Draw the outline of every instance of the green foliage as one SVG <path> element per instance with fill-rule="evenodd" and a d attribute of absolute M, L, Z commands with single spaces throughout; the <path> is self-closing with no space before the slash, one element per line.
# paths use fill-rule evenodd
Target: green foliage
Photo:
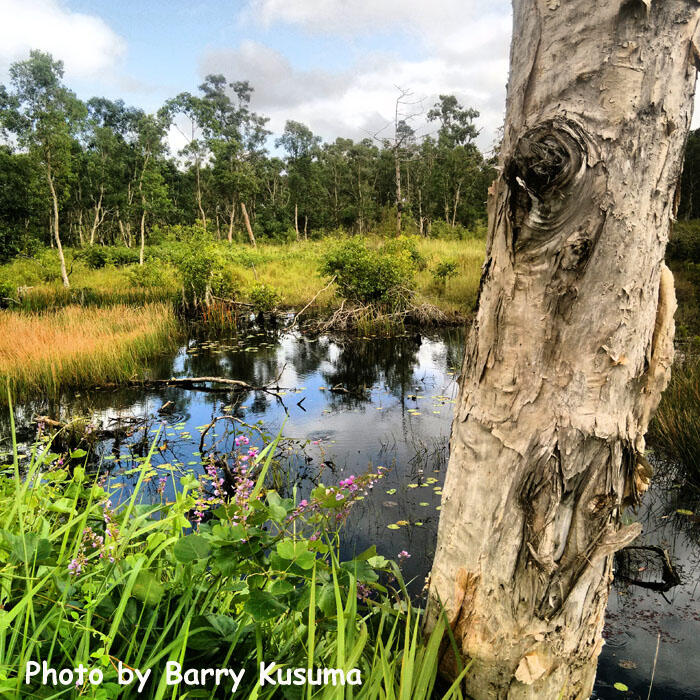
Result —
<path fill-rule="evenodd" d="M 7 280 L 0 279 L 0 309 L 6 309 L 11 307 L 18 301 L 17 296 L 17 288 L 13 283 Z"/>
<path fill-rule="evenodd" d="M 229 299 L 234 297 L 239 292 L 232 272 L 227 264 L 225 255 L 219 246 L 215 245 L 206 235 L 193 235 L 182 247 L 175 256 L 175 261 L 182 285 L 185 304 L 189 307 L 207 306 L 211 304 L 213 296 Z"/>
<path fill-rule="evenodd" d="M 0 564 L 2 615 L 0 630 L 0 691 L 11 697 L 47 698 L 57 691 L 36 681 L 24 684 L 24 670 L 28 661 L 45 661 L 50 668 L 75 668 L 80 664 L 103 673 L 102 685 L 65 688 L 63 697 L 99 700 L 137 698 L 190 697 L 191 688 L 166 688 L 164 666 L 174 660 L 191 669 L 233 667 L 246 670 L 238 690 L 242 697 L 270 698 L 278 688 L 258 686 L 259 662 L 273 660 L 285 668 L 360 669 L 363 698 L 386 697 L 427 700 L 433 696 L 444 623 L 425 641 L 420 633 L 421 617 L 412 610 L 397 564 L 377 555 L 374 547 L 344 563 L 339 557 L 338 519 L 370 482 L 352 479 L 333 487 L 318 486 L 307 502 L 285 498 L 264 486 L 277 440 L 256 455 L 247 471 L 242 471 L 242 450 L 229 456 L 238 481 L 235 497 L 220 498 L 213 493 L 219 477 L 209 465 L 204 475 L 157 472 L 147 457 L 140 466 L 131 496 L 119 503 L 120 486 L 103 485 L 81 465 L 66 469 L 66 455 L 59 454 L 50 440 L 35 444 L 28 462 L 21 467 L 15 445 L 8 472 L 0 476 Z M 117 685 L 117 663 L 152 673 L 144 688 Z M 174 497 L 150 504 L 141 500 L 145 483 L 159 477 L 161 495 L 167 481 L 177 486 Z M 209 699 L 231 695 L 232 681 L 227 678 L 219 689 L 210 680 L 195 696 Z M 309 700 L 338 700 L 338 687 L 308 686 L 303 696 Z M 443 698 L 462 698 L 457 681 Z M 395 590 L 388 588 L 389 575 L 399 582 Z"/>
<path fill-rule="evenodd" d="M 410 288 L 415 267 L 410 245 L 398 240 L 382 248 L 370 248 L 364 240 L 357 238 L 349 238 L 332 248 L 325 257 L 321 269 L 322 274 L 328 277 L 334 277 L 341 294 L 347 299 L 364 304 L 392 304 L 401 296 L 401 288 Z"/>
<path fill-rule="evenodd" d="M 273 287 L 263 284 L 257 284 L 249 291 L 249 297 L 250 301 L 253 305 L 256 312 L 270 312 L 278 307 L 281 299 L 280 294 Z"/>
<path fill-rule="evenodd" d="M 75 259 L 83 261 L 89 269 L 99 269 L 105 267 L 110 261 L 110 254 L 108 250 L 101 246 L 91 246 L 84 249 L 75 256 Z"/>
<path fill-rule="evenodd" d="M 437 263 L 432 270 L 433 277 L 436 283 L 444 287 L 448 279 L 454 278 L 457 274 L 457 262 L 450 260 L 444 260 Z"/>
<path fill-rule="evenodd" d="M 674 223 L 667 247 L 667 258 L 671 260 L 682 261 L 688 261 L 696 263 L 700 263 L 700 219 L 685 221 L 678 221 Z"/>
<path fill-rule="evenodd" d="M 143 265 L 135 265 L 130 268 L 127 273 L 130 281 L 134 286 L 146 289 L 154 289 L 171 288 L 175 283 L 173 272 L 171 267 L 161 261 L 151 259 L 147 259 Z"/>

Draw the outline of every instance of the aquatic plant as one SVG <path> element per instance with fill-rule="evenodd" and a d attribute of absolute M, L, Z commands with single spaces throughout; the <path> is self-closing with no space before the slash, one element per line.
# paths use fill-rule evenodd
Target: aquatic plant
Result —
<path fill-rule="evenodd" d="M 326 667 L 348 676 L 356 668 L 363 684 L 359 687 L 327 685 L 283 686 L 285 697 L 328 700 L 345 697 L 426 700 L 433 696 L 441 641 L 447 625 L 442 621 L 426 641 L 421 634 L 421 614 L 411 606 L 397 564 L 378 555 L 373 547 L 349 561 L 339 561 L 338 528 L 350 504 L 370 483 L 353 476 L 334 486 L 319 486 L 307 501 L 284 498 L 264 486 L 276 440 L 258 452 L 240 440 L 233 456 L 239 478 L 234 496 L 223 495 L 220 474 L 211 464 L 200 478 L 191 473 L 158 472 L 151 464 L 151 453 L 139 467 L 137 484 L 128 498 L 119 501 L 120 487 L 78 465 L 69 470 L 46 442 L 33 446 L 28 462 L 21 465 L 16 443 L 9 468 L 0 475 L 0 693 L 12 697 L 82 697 L 98 699 L 183 697 L 193 691 L 184 678 L 200 678 L 201 669 L 230 668 L 239 672 L 238 680 L 226 674 L 197 688 L 196 697 L 212 698 L 230 694 L 235 682 L 243 698 L 271 698 L 279 689 L 277 685 L 259 685 L 261 663 L 279 682 L 288 683 L 283 669 L 302 669 L 307 677 Z M 162 500 L 155 505 L 142 502 L 144 484 L 157 479 Z M 168 685 L 174 668 L 190 669 L 179 685 Z M 442 697 L 461 698 L 460 683 L 466 669 Z M 68 669 L 42 683 L 41 663 L 52 669 Z M 173 500 L 164 500 L 165 480 L 178 484 Z"/>

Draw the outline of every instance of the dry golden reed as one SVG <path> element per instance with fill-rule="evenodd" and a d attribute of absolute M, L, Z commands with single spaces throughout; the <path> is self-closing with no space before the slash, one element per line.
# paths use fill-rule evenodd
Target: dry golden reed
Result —
<path fill-rule="evenodd" d="M 173 349 L 178 343 L 178 327 L 171 306 L 154 302 L 141 307 L 118 305 L 107 308 L 68 306 L 57 311 L 36 313 L 7 311 L 0 312 L 0 376 L 5 384 L 8 379 L 14 395 L 33 394 L 52 395 L 65 388 L 90 386 L 111 382 L 121 382 L 137 377 L 144 371 L 145 363 L 156 355 Z"/>

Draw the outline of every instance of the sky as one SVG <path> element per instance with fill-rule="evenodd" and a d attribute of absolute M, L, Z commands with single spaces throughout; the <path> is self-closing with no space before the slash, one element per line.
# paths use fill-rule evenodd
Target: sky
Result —
<path fill-rule="evenodd" d="M 358 139 L 377 134 L 389 135 L 399 89 L 411 90 L 410 104 L 404 108 L 418 134 L 432 133 L 436 127 L 415 114 L 425 114 L 442 94 L 455 94 L 464 105 L 479 109 L 480 146 L 488 150 L 503 119 L 512 15 L 509 0 L 431 0 L 167 0 L 0 0 L 0 82 L 7 82 L 10 63 L 27 57 L 30 49 L 39 48 L 64 61 L 66 84 L 85 100 L 94 95 L 125 99 L 125 103 L 153 111 L 180 91 L 194 92 L 208 73 L 222 73 L 230 80 L 248 80 L 255 89 L 252 102 L 254 110 L 270 118 L 269 128 L 279 135 L 287 118 L 301 121 L 327 141 L 340 136 Z"/>
<path fill-rule="evenodd" d="M 503 121 L 512 18 L 509 0 L 207 0 L 0 0 L 0 82 L 7 82 L 10 63 L 27 57 L 31 48 L 43 49 L 65 62 L 65 83 L 85 100 L 94 95 L 125 99 L 126 103 L 154 112 L 169 98 L 183 91 L 194 92 L 207 74 L 222 73 L 231 81 L 248 80 L 254 88 L 252 109 L 270 118 L 269 129 L 280 135 L 288 118 L 303 122 L 326 140 L 391 135 L 395 103 L 401 89 L 412 93 L 402 110 L 419 135 L 435 132 L 436 126 L 421 118 L 442 94 L 455 94 L 464 106 L 478 109 L 479 145 L 488 151 Z M 172 145 L 176 147 L 177 133 L 172 133 Z"/>

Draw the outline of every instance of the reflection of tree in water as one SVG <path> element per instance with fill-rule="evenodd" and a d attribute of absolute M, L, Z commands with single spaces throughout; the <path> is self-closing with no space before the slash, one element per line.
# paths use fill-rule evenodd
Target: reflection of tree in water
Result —
<path fill-rule="evenodd" d="M 317 372 L 323 363 L 329 361 L 329 355 L 330 343 L 329 339 L 325 337 L 321 337 L 317 339 L 312 339 L 302 336 L 295 336 L 293 340 L 292 350 L 285 358 L 298 376 L 307 376 Z"/>
<path fill-rule="evenodd" d="M 421 343 L 419 336 L 390 339 L 381 339 L 349 341 L 339 346 L 340 351 L 330 371 L 323 371 L 323 377 L 329 387 L 342 386 L 351 393 L 333 394 L 333 403 L 351 407 L 369 402 L 370 398 L 366 391 L 382 380 L 389 391 L 400 397 L 410 390 L 418 360 L 417 356 Z"/>

